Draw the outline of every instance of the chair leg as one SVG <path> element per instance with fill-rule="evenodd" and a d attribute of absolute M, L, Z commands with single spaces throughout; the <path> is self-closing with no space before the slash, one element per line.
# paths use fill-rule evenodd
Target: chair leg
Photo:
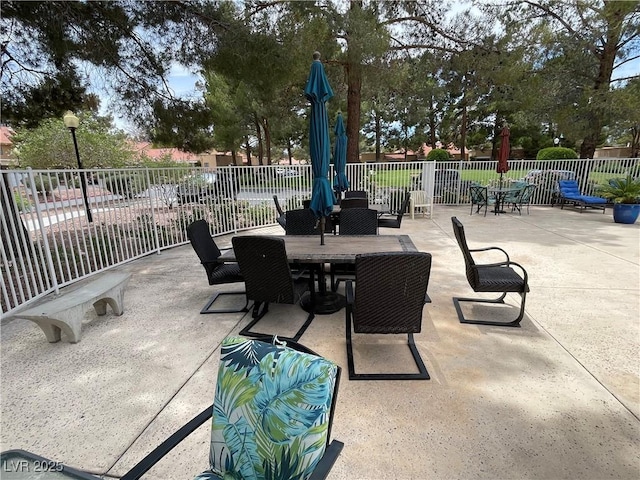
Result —
<path fill-rule="evenodd" d="M 408 333 L 408 345 L 420 373 L 407 374 L 409 373 L 387 374 L 356 374 L 354 365 L 352 339 L 352 335 L 351 331 L 352 327 L 351 318 L 349 314 L 347 321 L 346 330 L 346 338 L 349 376 L 349 380 L 429 380 L 430 377 L 423 361 L 422 360 L 415 344 L 414 338 L 412 333 Z"/>
<path fill-rule="evenodd" d="M 326 449 L 324 454 L 316 466 L 308 480 L 319 480 L 326 479 L 331 469 L 341 452 L 344 446 L 344 443 L 337 440 L 333 440 Z"/>
<path fill-rule="evenodd" d="M 273 336 L 273 334 L 262 333 L 251 331 L 251 328 L 261 320 L 268 311 L 268 302 L 265 302 L 262 310 L 259 309 L 261 302 L 255 302 L 252 316 L 253 320 L 239 332 L 240 335 L 254 338 L 268 336 Z M 278 335 L 278 337 L 284 340 L 298 341 L 304 333 L 311 323 L 315 316 L 313 313 L 309 313 L 305 322 L 292 338 Z"/>
<path fill-rule="evenodd" d="M 521 297 L 521 304 L 519 314 L 515 320 L 508 322 L 503 322 L 487 320 L 474 320 L 465 318 L 460 305 L 460 302 L 489 303 L 495 303 L 504 304 L 504 299 L 508 292 L 506 292 L 496 299 L 467 298 L 457 297 L 453 297 L 453 302 L 457 312 L 460 323 L 497 326 L 516 327 L 520 327 L 520 323 L 524 315 L 526 296 L 526 292 L 520 293 Z"/>
<path fill-rule="evenodd" d="M 200 314 L 207 314 L 230 313 L 237 313 L 248 312 L 248 306 L 249 300 L 245 298 L 245 304 L 243 308 L 239 310 L 229 309 L 212 310 L 211 307 L 218 297 L 224 295 L 246 295 L 246 292 L 242 291 L 243 292 L 221 292 L 214 294 L 200 312 Z"/>

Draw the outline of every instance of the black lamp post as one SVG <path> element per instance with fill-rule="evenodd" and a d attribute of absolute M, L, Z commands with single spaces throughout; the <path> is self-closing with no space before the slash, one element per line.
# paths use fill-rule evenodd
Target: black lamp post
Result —
<path fill-rule="evenodd" d="M 83 170 L 83 166 L 80 158 L 76 136 L 75 132 L 79 125 L 79 120 L 71 111 L 67 111 L 63 118 L 65 126 L 70 130 L 73 140 L 77 162 L 79 170 Z M 80 176 L 81 188 L 83 196 L 87 218 L 89 222 L 93 221 L 87 195 L 86 174 L 81 171 Z"/>

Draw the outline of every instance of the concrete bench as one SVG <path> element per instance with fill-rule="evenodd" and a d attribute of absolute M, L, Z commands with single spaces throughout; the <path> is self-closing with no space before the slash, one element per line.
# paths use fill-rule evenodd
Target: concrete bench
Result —
<path fill-rule="evenodd" d="M 59 295 L 50 298 L 31 308 L 15 313 L 12 317 L 27 319 L 36 323 L 43 331 L 48 341 L 52 343 L 60 341 L 63 330 L 72 344 L 80 341 L 82 321 L 85 314 L 93 305 L 98 315 L 105 315 L 108 303 L 115 315 L 122 315 L 124 307 L 124 290 L 130 278 L 131 273 L 109 272 L 88 281 L 77 288 L 70 287 L 72 290 L 63 289 Z"/>

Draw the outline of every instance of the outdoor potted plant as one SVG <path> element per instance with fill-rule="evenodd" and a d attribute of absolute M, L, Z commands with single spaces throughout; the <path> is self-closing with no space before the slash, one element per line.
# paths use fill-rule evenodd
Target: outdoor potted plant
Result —
<path fill-rule="evenodd" d="M 616 178 L 610 179 L 608 184 L 600 187 L 598 191 L 598 194 L 614 203 L 613 212 L 614 221 L 617 223 L 634 224 L 640 213 L 640 180 L 635 179 L 629 174 L 624 178 Z"/>

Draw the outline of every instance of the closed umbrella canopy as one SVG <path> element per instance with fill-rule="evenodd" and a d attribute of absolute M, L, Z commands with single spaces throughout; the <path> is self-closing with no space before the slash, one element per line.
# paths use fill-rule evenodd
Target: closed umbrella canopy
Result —
<path fill-rule="evenodd" d="M 318 52 L 314 52 L 314 59 L 304 92 L 306 97 L 311 103 L 310 133 L 309 144 L 313 175 L 313 184 L 310 208 L 318 218 L 323 218 L 331 214 L 333 206 L 333 194 L 328 177 L 330 158 L 330 147 L 328 118 L 326 103 L 334 94 L 329 84 Z"/>
<path fill-rule="evenodd" d="M 335 129 L 335 141 L 333 157 L 335 172 L 335 176 L 333 184 L 334 190 L 338 193 L 345 191 L 349 188 L 349 182 L 346 176 L 345 170 L 346 166 L 346 161 L 347 139 L 342 114 L 338 113 Z"/>
<path fill-rule="evenodd" d="M 501 174 L 501 179 L 503 174 L 508 172 L 510 168 L 508 164 L 508 160 L 510 149 L 510 140 L 509 142 L 510 133 L 509 128 L 505 126 L 501 132 L 501 141 L 499 153 L 498 158 L 498 162 L 496 171 Z"/>

